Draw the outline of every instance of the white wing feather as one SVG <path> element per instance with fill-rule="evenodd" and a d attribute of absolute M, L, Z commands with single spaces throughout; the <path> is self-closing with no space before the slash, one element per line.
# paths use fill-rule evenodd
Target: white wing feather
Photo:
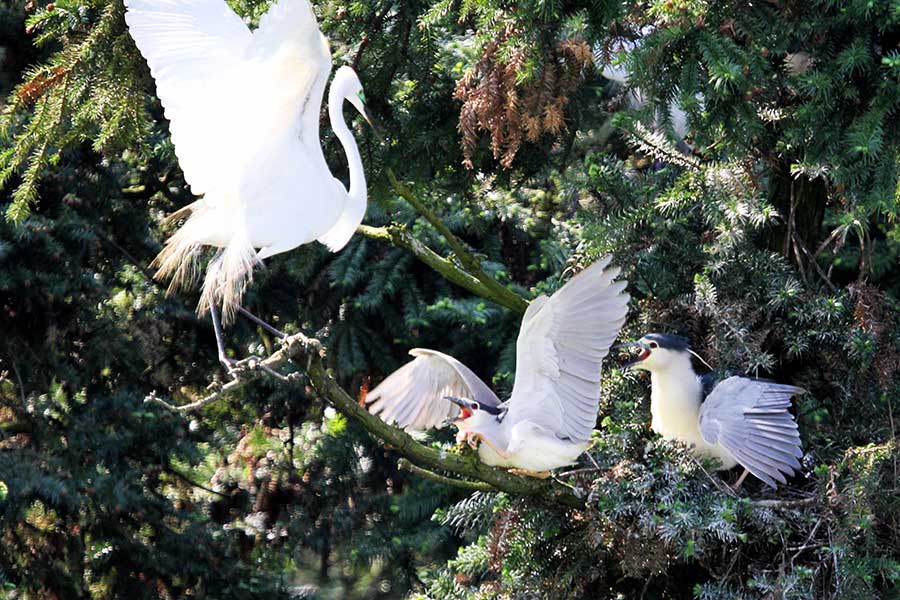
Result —
<path fill-rule="evenodd" d="M 223 0 L 126 0 L 126 20 L 131 34 L 149 66 L 156 83 L 158 96 L 163 104 L 180 165 L 194 194 L 205 194 L 224 180 L 232 181 L 235 177 L 234 161 L 264 146 L 276 132 L 287 131 L 296 136 L 302 127 L 314 128 L 317 139 L 319 114 L 324 86 L 314 86 L 319 74 L 326 78 L 331 65 L 327 44 L 319 31 L 308 0 L 280 0 L 261 20 L 260 28 L 253 34 Z M 318 98 L 310 98 L 312 89 L 318 90 Z M 301 113 L 310 115 L 301 120 Z"/>
<path fill-rule="evenodd" d="M 409 431 L 418 431 L 441 426 L 446 419 L 455 416 L 459 411 L 456 405 L 444 399 L 445 395 L 471 399 L 483 405 L 496 407 L 500 404 L 499 399 L 471 370 L 451 356 L 432 350 L 417 348 L 409 352 L 416 358 L 391 374 L 366 396 L 367 409 L 389 423 L 394 423 Z"/>
<path fill-rule="evenodd" d="M 515 383 L 503 424 L 512 425 L 528 419 L 562 438 L 578 442 L 587 442 L 595 425 L 600 393 L 601 364 L 625 320 L 629 295 L 624 292 L 627 282 L 614 282 L 621 269 L 606 268 L 610 261 L 609 256 L 592 265 L 577 275 L 550 298 L 543 296 L 533 301 L 526 312 L 517 342 L 517 363 Z"/>

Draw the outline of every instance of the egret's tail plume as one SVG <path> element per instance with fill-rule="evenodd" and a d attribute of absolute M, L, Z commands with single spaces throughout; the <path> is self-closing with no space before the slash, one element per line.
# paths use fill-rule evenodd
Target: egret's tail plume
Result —
<path fill-rule="evenodd" d="M 227 323 L 233 321 L 235 304 L 240 304 L 244 291 L 251 280 L 254 266 L 260 262 L 254 248 L 244 236 L 234 235 L 226 247 L 220 250 L 207 267 L 201 297 L 197 308 L 199 315 L 208 312 L 211 302 L 218 302 L 222 307 L 222 320 Z M 160 280 L 170 278 L 168 293 L 172 293 L 178 289 L 193 287 L 200 275 L 200 260 L 204 244 L 198 241 L 205 238 L 209 228 L 208 215 L 196 203 L 171 216 L 170 220 L 176 220 L 190 210 L 191 215 L 181 228 L 168 239 L 164 248 L 150 266 L 158 268 L 155 277 Z"/>
<path fill-rule="evenodd" d="M 166 218 L 165 223 L 173 223 L 187 215 L 191 215 L 181 228 L 166 241 L 164 248 L 149 266 L 158 269 L 155 278 L 159 280 L 170 279 L 170 284 L 166 293 L 171 294 L 180 288 L 191 287 L 197 280 L 199 273 L 199 262 L 202 246 L 197 240 L 199 221 L 194 211 L 198 208 L 196 203 L 185 207 Z"/>
<path fill-rule="evenodd" d="M 198 313 L 203 314 L 209 309 L 211 303 L 218 302 L 222 308 L 222 319 L 224 323 L 229 323 L 234 319 L 235 306 L 240 304 L 247 285 L 252 281 L 252 274 L 254 265 L 261 263 L 253 246 L 239 237 L 233 238 L 227 246 L 219 252 L 207 268 L 200 300 L 198 307 Z"/>

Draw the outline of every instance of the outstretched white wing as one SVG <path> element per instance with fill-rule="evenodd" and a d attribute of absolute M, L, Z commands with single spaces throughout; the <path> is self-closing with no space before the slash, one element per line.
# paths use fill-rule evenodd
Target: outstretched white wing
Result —
<path fill-rule="evenodd" d="M 804 393 L 803 388 L 766 381 L 735 376 L 724 380 L 715 387 L 702 405 L 700 413 L 700 428 L 703 439 L 710 444 L 719 444 L 733 454 L 736 460 L 757 477 L 772 487 L 776 487 L 776 481 L 785 484 L 784 474 L 791 475 L 801 466 L 798 459 L 802 456 L 800 438 L 795 420 L 789 411 L 793 395 Z"/>
<path fill-rule="evenodd" d="M 614 282 L 621 269 L 607 267 L 611 259 L 606 257 L 579 273 L 551 297 L 542 296 L 532 302 L 525 314 L 517 342 L 517 362 L 515 382 L 505 421 L 514 424 L 527 419 L 562 437 L 578 442 L 588 441 L 596 422 L 601 384 L 601 364 L 625 320 L 629 295 L 624 292 L 628 282 Z"/>
<path fill-rule="evenodd" d="M 458 414 L 459 410 L 456 405 L 444 399 L 445 396 L 455 396 L 473 400 L 484 406 L 496 407 L 501 403 L 496 395 L 467 367 L 451 356 L 432 350 L 417 348 L 409 352 L 416 358 L 391 374 L 365 397 L 368 411 L 380 416 L 384 421 L 395 424 L 409 431 L 418 431 L 441 426 L 445 420 Z"/>
<path fill-rule="evenodd" d="M 262 19 L 259 28 L 253 34 L 223 0 L 125 0 L 127 10 L 125 18 L 131 34 L 149 66 L 168 120 L 175 149 L 186 179 L 195 194 L 205 194 L 219 181 L 233 174 L 232 161 L 265 138 L 286 129 L 296 134 L 301 126 L 318 129 L 318 119 L 324 87 L 331 63 L 327 43 L 320 33 L 308 0 L 280 0 Z M 311 98 L 313 90 L 318 92 L 318 98 Z M 313 85 L 321 77 L 321 86 Z"/>

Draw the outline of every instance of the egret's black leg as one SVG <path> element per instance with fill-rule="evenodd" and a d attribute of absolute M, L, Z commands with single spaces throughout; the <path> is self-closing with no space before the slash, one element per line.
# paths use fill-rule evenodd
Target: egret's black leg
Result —
<path fill-rule="evenodd" d="M 235 309 L 242 315 L 275 336 L 280 339 L 285 339 L 287 335 L 268 323 L 251 313 L 243 307 L 235 303 Z"/>
<path fill-rule="evenodd" d="M 235 361 L 227 357 L 222 330 L 221 322 L 218 308 L 214 302 L 210 302 L 210 314 L 213 324 L 217 345 L 219 361 L 223 365 L 230 376 L 235 377 L 234 369 Z"/>

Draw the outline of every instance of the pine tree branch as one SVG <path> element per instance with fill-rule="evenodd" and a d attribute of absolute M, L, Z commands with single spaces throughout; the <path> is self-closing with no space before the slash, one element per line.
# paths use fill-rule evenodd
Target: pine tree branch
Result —
<path fill-rule="evenodd" d="M 452 261 L 439 255 L 409 233 L 403 225 L 394 224 L 384 227 L 359 226 L 356 232 L 371 239 L 387 242 L 399 248 L 405 249 L 449 281 L 479 296 L 506 308 L 522 314 L 529 304 L 518 295 L 492 280 L 495 285 L 488 285 L 457 265 Z"/>
<path fill-rule="evenodd" d="M 479 292 L 474 292 L 479 295 L 510 309 L 523 314 L 528 306 L 528 301 L 494 279 L 482 269 L 480 260 L 469 251 L 464 243 L 452 233 L 442 220 L 424 205 L 407 185 L 398 180 L 392 169 L 388 168 L 386 174 L 395 192 L 403 198 L 419 212 L 445 239 L 465 271 L 480 283 L 489 295 L 485 295 Z"/>
<path fill-rule="evenodd" d="M 478 482 L 455 479 L 438 474 L 426 469 L 419 467 L 412 463 L 407 459 L 403 458 L 398 461 L 398 468 L 408 471 L 425 479 L 449 486 L 472 491 L 493 492 L 497 491 L 494 487 L 489 484 Z"/>
<path fill-rule="evenodd" d="M 346 416 L 357 421 L 370 433 L 415 464 L 453 473 L 471 481 L 481 482 L 506 493 L 533 497 L 574 509 L 584 509 L 584 501 L 565 486 L 555 481 L 535 479 L 512 474 L 502 469 L 489 466 L 472 457 L 466 457 L 435 450 L 418 443 L 404 431 L 387 424 L 377 416 L 370 413 L 339 385 L 325 367 L 322 355 L 323 349 L 319 341 L 301 333 L 288 337 L 280 351 L 258 364 L 272 368 L 291 360 L 305 371 L 313 388 Z M 262 372 L 259 367 L 248 371 L 202 400 L 183 406 L 174 406 L 153 395 L 147 397 L 144 401 L 180 413 L 198 410 L 245 386 L 250 379 Z"/>

